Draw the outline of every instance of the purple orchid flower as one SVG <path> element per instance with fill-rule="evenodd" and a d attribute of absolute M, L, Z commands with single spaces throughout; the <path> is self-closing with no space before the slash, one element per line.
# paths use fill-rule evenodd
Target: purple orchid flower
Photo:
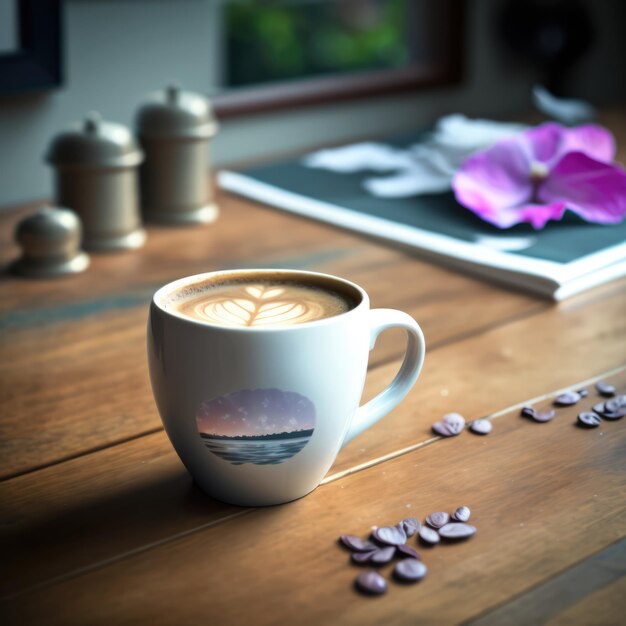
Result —
<path fill-rule="evenodd" d="M 520 222 L 530 222 L 535 229 L 541 229 L 551 219 L 560 220 L 567 208 L 589 222 L 611 224 L 620 222 L 626 216 L 626 171 L 613 163 L 616 147 L 611 133 L 596 125 L 587 125 L 568 129 L 555 123 L 547 123 L 498 142 L 490 148 L 473 154 L 465 161 L 455 175 L 452 184 L 457 200 L 484 220 L 500 228 L 508 228 Z"/>

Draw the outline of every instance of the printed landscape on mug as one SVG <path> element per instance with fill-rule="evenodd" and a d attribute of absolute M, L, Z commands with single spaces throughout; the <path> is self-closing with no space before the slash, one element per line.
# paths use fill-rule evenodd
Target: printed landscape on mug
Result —
<path fill-rule="evenodd" d="M 292 457 L 304 448 L 313 434 L 315 423 L 315 408 L 311 400 L 295 392 L 283 391 L 279 389 L 257 389 L 239 391 L 203 402 L 196 412 L 196 422 L 199 434 L 207 448 L 219 457 L 235 465 L 250 463 L 261 465 L 276 465 Z"/>

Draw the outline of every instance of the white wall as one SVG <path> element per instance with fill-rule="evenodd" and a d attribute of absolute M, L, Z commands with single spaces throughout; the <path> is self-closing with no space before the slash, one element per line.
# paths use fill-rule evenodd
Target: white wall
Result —
<path fill-rule="evenodd" d="M 213 68 L 217 39 L 214 32 L 213 6 L 211 0 L 64 0 L 65 81 L 61 89 L 46 94 L 0 98 L 0 205 L 47 197 L 51 195 L 51 175 L 42 158 L 51 137 L 70 123 L 80 119 L 88 111 L 97 110 L 108 119 L 132 125 L 133 112 L 145 94 L 173 81 L 203 92 L 211 90 L 216 82 Z"/>
<path fill-rule="evenodd" d="M 61 89 L 43 95 L 0 98 L 0 205 L 47 197 L 51 190 L 49 169 L 42 163 L 42 156 L 51 137 L 69 123 L 78 119 L 87 111 L 98 109 L 106 118 L 132 125 L 133 112 L 145 93 L 173 82 L 204 93 L 214 93 L 218 84 L 219 52 L 219 0 L 65 0 L 65 84 Z M 342 140 L 414 128 L 430 123 L 442 114 L 459 111 L 472 115 L 511 117 L 530 109 L 529 90 L 534 78 L 527 72 L 517 69 L 500 56 L 499 48 L 493 40 L 493 10 L 502 0 L 474 0 L 469 2 L 466 71 L 464 83 L 458 87 L 425 91 L 418 94 L 397 96 L 261 115 L 224 122 L 214 144 L 214 159 L 219 165 Z M 584 69 L 588 88 L 596 90 L 604 60 L 600 58 Z M 605 6 L 613 4 L 610 0 L 597 0 L 605 20 L 613 21 Z M 610 54 L 616 44 L 606 44 Z"/>

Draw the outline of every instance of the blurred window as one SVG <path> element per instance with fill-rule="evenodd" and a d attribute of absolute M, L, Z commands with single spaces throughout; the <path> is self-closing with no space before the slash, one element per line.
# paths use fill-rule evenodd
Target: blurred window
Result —
<path fill-rule="evenodd" d="M 255 0 L 231 0 L 223 6 L 224 40 L 222 82 L 225 92 L 216 102 L 222 113 L 233 114 L 323 102 L 453 82 L 460 78 L 463 0 L 277 0 L 266 2 Z"/>
<path fill-rule="evenodd" d="M 409 15 L 412 3 L 407 0 L 357 0 L 340 2 L 325 0 L 285 0 L 269 4 L 247 1 L 232 2 L 226 7 L 227 57 L 225 77 L 227 86 L 250 85 L 340 72 L 403 67 L 416 55 L 423 56 L 425 51 L 411 50 L 411 42 L 418 42 L 417 31 L 421 25 Z"/>

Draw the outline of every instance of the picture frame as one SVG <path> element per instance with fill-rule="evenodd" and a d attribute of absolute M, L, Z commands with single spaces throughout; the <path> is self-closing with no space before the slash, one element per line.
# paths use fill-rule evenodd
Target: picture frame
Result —
<path fill-rule="evenodd" d="M 11 50 L 0 51 L 0 96 L 49 90 L 61 85 L 63 81 L 61 0 L 8 0 L 13 2 L 11 9 L 15 16 L 15 33 L 7 32 L 7 39 L 13 39 L 15 43 Z"/>

